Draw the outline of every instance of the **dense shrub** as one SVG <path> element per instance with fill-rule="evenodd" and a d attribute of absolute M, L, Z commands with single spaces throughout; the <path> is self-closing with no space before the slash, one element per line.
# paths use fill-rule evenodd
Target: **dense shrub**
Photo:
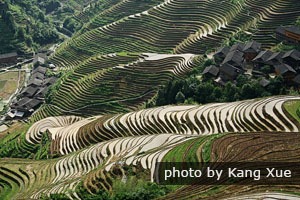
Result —
<path fill-rule="evenodd" d="M 82 184 L 77 187 L 76 192 L 81 199 L 90 200 L 94 199 L 101 200 L 147 200 L 154 199 L 167 194 L 171 189 L 165 186 L 161 186 L 155 183 L 154 183 L 140 179 L 134 176 L 130 176 L 126 182 L 122 182 L 120 179 L 116 179 L 113 184 L 113 191 L 109 193 L 109 192 L 102 190 L 95 192 L 95 194 L 91 194 L 84 188 Z"/>

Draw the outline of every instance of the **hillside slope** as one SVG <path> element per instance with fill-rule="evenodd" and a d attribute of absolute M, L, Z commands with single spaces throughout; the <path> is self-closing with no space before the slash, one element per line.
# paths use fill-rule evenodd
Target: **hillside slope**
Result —
<path fill-rule="evenodd" d="M 170 80 L 174 78 L 181 78 L 194 67 L 196 66 L 199 61 L 195 60 L 195 56 L 192 54 L 166 55 L 162 54 L 141 54 L 119 53 L 93 57 L 87 60 L 66 74 L 53 88 L 46 101 L 46 103 L 32 118 L 33 122 L 48 116 L 67 115 L 89 116 L 107 113 L 119 113 L 134 110 L 141 106 L 150 99 L 155 96 L 159 87 L 165 84 Z"/>
<path fill-rule="evenodd" d="M 246 0 L 241 4 L 238 3 L 234 4 L 230 0 L 220 1 L 191 1 L 172 0 L 163 2 L 159 5 L 139 13 L 125 17 L 108 25 L 97 27 L 93 26 L 91 30 L 71 40 L 60 49 L 52 59 L 58 66 L 63 67 L 71 68 L 77 65 L 82 59 L 97 54 L 105 54 L 123 51 L 134 52 L 154 52 L 158 53 L 175 52 L 200 54 L 217 47 L 225 40 L 242 31 L 247 31 L 253 34 L 252 38 L 263 43 L 264 47 L 271 47 L 277 43 L 272 36 L 274 31 L 278 26 L 283 25 L 294 24 L 300 13 L 300 6 L 297 0 L 284 1 L 278 0 L 258 1 Z M 64 62 L 61 61 L 63 57 Z"/>
<path fill-rule="evenodd" d="M 237 132 L 260 132 L 264 131 L 275 132 L 298 132 L 300 129 L 300 125 L 298 121 L 286 111 L 284 104 L 290 101 L 299 101 L 300 97 L 286 96 L 274 97 L 255 100 L 251 100 L 229 103 L 214 103 L 201 106 L 169 106 L 146 109 L 130 113 L 113 115 L 96 116 L 80 120 L 73 124 L 63 123 L 65 121 L 75 117 L 57 117 L 59 118 L 52 117 L 41 120 L 32 125 L 26 134 L 26 143 L 39 144 L 42 140 L 42 135 L 47 132 L 50 136 L 52 145 L 51 150 L 63 155 L 73 152 L 90 145 L 107 140 L 137 135 L 162 134 L 175 133 L 173 134 L 196 135 L 208 135 L 220 133 Z"/>
<path fill-rule="evenodd" d="M 276 161 L 289 162 L 287 161 L 299 162 L 299 134 L 295 133 L 282 133 L 280 134 L 265 132 L 260 133 L 238 134 L 227 134 L 214 137 L 184 136 L 173 134 L 164 134 L 152 136 L 137 136 L 115 139 L 97 144 L 83 150 L 58 159 L 43 161 L 22 160 L 10 159 L 1 160 L 0 177 L 1 199 L 22 198 L 31 198 L 35 199 L 39 198 L 44 194 L 66 193 L 69 198 L 76 199 L 80 198 L 85 199 L 84 193 L 79 193 L 80 182 L 83 181 L 83 188 L 92 193 L 97 193 L 101 197 L 105 191 L 114 189 L 113 180 L 120 180 L 125 176 L 129 178 L 132 170 L 143 172 L 148 171 L 148 175 L 143 178 L 148 181 L 153 180 L 156 162 L 171 160 L 183 161 L 187 162 L 194 161 L 201 161 L 205 158 L 211 161 L 249 161 L 253 160 L 260 161 Z M 261 195 L 257 194 L 259 199 L 264 196 L 263 192 L 267 190 L 269 195 L 273 195 L 280 190 L 282 199 L 290 197 L 290 191 L 299 192 L 299 187 L 295 185 L 269 186 L 242 186 L 237 185 L 221 186 L 216 190 L 216 186 L 197 186 L 185 186 L 163 197 L 163 199 L 189 199 L 193 198 L 210 199 L 222 199 L 226 197 L 238 198 L 242 195 L 246 195 L 250 193 L 261 192 Z M 228 194 L 227 190 L 234 191 Z M 281 146 L 280 150 L 276 147 Z M 235 152 L 239 152 L 238 156 Z M 288 157 L 286 152 L 289 152 Z"/>
<path fill-rule="evenodd" d="M 154 180 L 155 163 L 161 161 L 181 162 L 236 161 L 290 161 L 297 162 L 299 158 L 299 134 L 300 122 L 294 116 L 295 111 L 285 108 L 292 105 L 288 102 L 299 102 L 300 98 L 295 96 L 281 96 L 269 98 L 243 101 L 228 104 L 218 103 L 199 106 L 168 106 L 141 110 L 125 114 L 109 115 L 103 115 L 86 118 L 71 116 L 50 117 L 37 122 L 29 127 L 27 132 L 17 137 L 13 135 L 0 146 L 9 148 L 1 148 L 1 155 L 10 155 L 13 151 L 14 155 L 25 155 L 43 158 L 48 160 L 17 159 L 7 158 L 0 160 L 0 177 L 1 199 L 22 198 L 29 198 L 38 199 L 45 195 L 63 193 L 72 199 L 84 199 L 89 195 L 112 195 L 109 191 L 117 193 L 118 189 L 114 190 L 115 184 L 125 176 L 131 177 L 142 176 L 145 183 Z M 199 198 L 208 199 L 229 197 L 236 198 L 256 192 L 260 192 L 259 197 L 271 195 L 278 195 L 285 198 L 289 198 L 289 192 L 299 192 L 299 187 L 292 185 L 258 187 L 254 186 L 236 186 L 228 185 L 215 190 L 215 186 L 187 186 L 170 192 L 164 199 L 182 199 Z M 226 191 L 228 190 L 236 191 L 230 195 Z M 279 188 L 283 194 L 276 194 Z M 266 189 L 271 193 L 265 194 Z M 133 175 L 132 170 L 138 173 Z"/>
<path fill-rule="evenodd" d="M 161 169 L 158 162 L 197 162 L 199 166 L 204 166 L 210 162 L 274 162 L 295 163 L 300 161 L 300 104 L 299 87 L 295 83 L 300 80 L 300 53 L 296 51 L 269 53 L 281 64 L 267 68 L 249 58 L 269 48 L 279 47 L 283 44 L 274 39 L 274 31 L 278 26 L 295 24 L 300 12 L 300 0 L 44 0 L 26 0 L 22 1 L 0 0 L 0 7 L 4 1 L 6 6 L 0 8 L 0 53 L 16 50 L 26 53 L 49 47 L 65 38 L 65 42 L 60 44 L 50 58 L 46 75 L 57 77 L 44 97 L 37 97 L 44 104 L 29 110 L 30 117 L 18 118 L 19 111 L 27 105 L 22 103 L 15 111 L 15 120 L 2 121 L 9 127 L 5 132 L 0 132 L 0 200 L 19 199 L 103 199 L 107 200 L 184 199 L 287 199 L 300 199 L 300 187 L 297 183 L 277 185 L 237 185 L 229 180 L 228 184 L 188 185 L 158 185 L 156 172 Z M 225 44 L 228 52 L 232 42 L 244 42 L 254 40 L 262 43 L 262 47 L 256 42 L 247 42 L 247 53 L 232 51 L 230 60 L 234 61 L 234 53 L 239 54 L 238 63 L 219 66 L 218 62 L 210 52 Z M 290 54 L 284 61 L 279 61 L 286 54 Z M 31 89 L 36 88 L 36 83 L 31 82 Z M 204 68 L 213 75 L 202 73 Z M 245 48 L 235 44 L 233 48 Z M 284 65 L 288 60 L 291 66 Z M 225 76 L 224 83 L 220 76 Z M 39 79 L 39 74 L 33 77 Z"/>

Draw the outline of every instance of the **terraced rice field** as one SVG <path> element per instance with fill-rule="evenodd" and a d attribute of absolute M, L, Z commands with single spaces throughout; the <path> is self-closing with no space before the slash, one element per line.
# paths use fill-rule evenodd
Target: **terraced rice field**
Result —
<path fill-rule="evenodd" d="M 203 54 L 216 48 L 245 30 L 255 40 L 263 44 L 263 48 L 270 48 L 278 43 L 273 38 L 274 31 L 278 26 L 294 24 L 300 13 L 300 5 L 298 0 L 247 0 L 241 1 L 219 0 L 102 0 L 99 8 L 87 8 L 73 16 L 81 24 L 85 24 L 83 28 L 70 39 L 61 45 L 50 60 L 57 66 L 62 75 L 52 87 L 45 100 L 45 104 L 31 116 L 27 124 L 22 124 L 5 137 L 0 140 L 0 199 L 40 199 L 51 194 L 65 194 L 71 199 L 79 199 L 83 188 L 91 195 L 106 190 L 110 195 L 115 189 L 115 181 L 123 182 L 133 174 L 138 175 L 142 171 L 145 181 L 155 181 L 156 162 L 254 162 L 263 161 L 300 162 L 300 96 L 277 96 L 226 103 L 212 103 L 204 105 L 171 105 L 145 109 L 145 103 L 154 99 L 159 88 L 174 79 L 184 79 L 187 73 L 202 65 L 205 60 Z M 286 199 L 300 199 L 300 185 L 263 186 L 223 185 L 187 185 L 175 188 L 160 199 Z M 0 78 L 0 89 L 8 83 Z"/>
<path fill-rule="evenodd" d="M 96 17 L 93 15 L 97 15 L 98 12 L 101 13 L 105 10 L 110 8 L 111 6 L 112 5 L 120 2 L 120 0 L 101 0 L 97 2 L 99 4 L 97 5 L 92 8 L 89 6 L 84 9 L 80 12 L 75 13 L 73 17 L 73 18 L 82 23 L 87 23 L 94 17 Z M 94 3 L 96 3 L 96 1 L 89 1 L 93 4 Z"/>
<path fill-rule="evenodd" d="M 33 122 L 49 116 L 66 115 L 92 116 L 107 113 L 116 113 L 132 111 L 143 105 L 148 100 L 152 98 L 157 93 L 158 88 L 173 78 L 181 78 L 195 66 L 198 61 L 194 61 L 194 54 L 188 54 L 173 55 L 163 54 L 149 54 L 151 53 L 135 54 L 120 53 L 118 54 L 112 54 L 94 57 L 86 61 L 71 71 L 58 82 L 51 94 L 47 102 L 32 118 Z"/>
<path fill-rule="evenodd" d="M 209 153 L 209 161 L 224 162 L 264 162 L 268 161 L 279 162 L 298 162 L 300 154 L 298 146 L 299 135 L 298 132 L 292 133 L 282 133 L 262 132 L 260 133 L 238 134 L 228 134 L 209 141 L 208 143 L 205 139 L 201 144 L 202 150 L 200 151 L 196 149 L 196 156 L 202 161 Z M 193 185 L 182 187 L 175 192 L 163 197 L 162 199 L 195 199 L 199 198 L 208 199 L 299 199 L 298 194 L 300 187 L 296 185 L 293 186 L 284 184 L 286 185 L 274 186 L 269 186 L 255 185 L 251 186 L 247 185 L 223 185 L 219 186 L 203 185 Z M 178 157 L 182 156 L 184 161 L 188 161 L 184 156 L 186 151 L 191 151 L 189 146 L 185 146 L 183 144 L 177 147 L 183 147 L 181 153 L 169 151 L 169 154 L 172 154 Z"/>
<path fill-rule="evenodd" d="M 130 15 L 106 25 L 102 26 L 105 23 L 92 23 L 91 30 L 71 40 L 59 49 L 53 59 L 57 66 L 71 68 L 77 65 L 86 58 L 96 54 L 106 54 L 123 51 L 134 52 L 149 52 L 164 53 L 168 52 L 201 54 L 210 49 L 217 48 L 225 40 L 241 31 L 247 31 L 253 34 L 253 39 L 263 43 L 263 46 L 269 48 L 275 45 L 276 42 L 273 37 L 274 30 L 281 25 L 293 24 L 296 20 L 300 13 L 300 6 L 297 0 L 281 1 L 283 0 L 245 0 L 245 3 L 239 4 L 234 4 L 229 0 L 222 1 L 168 0 L 147 10 L 147 6 L 141 12 Z M 130 7 L 135 7 L 140 8 L 138 1 L 122 1 L 117 8 L 119 13 L 126 12 L 127 7 L 121 5 L 132 4 Z"/>
<path fill-rule="evenodd" d="M 101 167 L 109 171 L 109 169 L 113 167 L 113 163 L 116 163 L 116 159 L 125 159 L 126 164 L 134 164 L 141 163 L 144 168 L 154 170 L 155 162 L 161 160 L 163 155 L 167 152 L 168 148 L 192 138 L 191 136 L 184 136 L 169 134 L 162 134 L 164 135 L 145 136 L 122 138 L 100 143 L 84 150 L 75 153 L 63 158 L 49 161 L 32 161 L 8 159 L 1 160 L 0 177 L 0 186 L 1 190 L 0 199 L 8 198 L 13 196 L 17 198 L 31 198 L 35 199 L 41 197 L 42 193 L 48 194 L 55 193 L 66 193 L 70 190 L 74 189 L 77 184 L 90 172 L 95 169 Z M 160 154 L 155 153 L 147 155 L 142 154 L 157 148 L 165 147 Z M 68 194 L 76 198 L 76 193 L 71 193 Z"/>
<path fill-rule="evenodd" d="M 123 1 L 117 0 L 110 0 L 110 8 L 105 10 L 104 11 L 99 13 L 87 26 L 86 24 L 87 30 L 90 30 L 106 25 L 122 19 L 123 18 L 127 16 L 133 15 L 137 13 L 142 12 L 151 8 L 154 6 L 163 2 L 163 0 L 142 1 L 136 0 L 127 0 Z M 85 21 L 88 22 L 88 20 Z"/>
<path fill-rule="evenodd" d="M 102 183 L 108 183 L 109 176 L 108 173 L 116 167 L 133 166 L 149 171 L 150 175 L 149 179 L 153 180 L 154 171 L 156 162 L 162 161 L 176 150 L 176 157 L 180 157 L 184 160 L 189 161 L 192 156 L 198 158 L 200 162 L 206 154 L 210 154 L 210 161 L 249 161 L 253 160 L 274 161 L 299 161 L 299 134 L 295 133 L 279 133 L 262 132 L 260 133 L 238 134 L 230 134 L 220 135 L 214 138 L 204 138 L 200 136 L 190 135 L 166 134 L 155 135 L 135 136 L 128 137 L 110 140 L 93 145 L 85 149 L 58 159 L 46 161 L 34 161 L 10 159 L 1 159 L 0 177 L 1 199 L 6 198 L 29 198 L 38 199 L 42 194 L 61 193 L 67 193 L 70 198 L 74 198 L 78 197 L 75 191 L 76 187 L 83 178 L 86 188 L 92 192 L 97 188 L 106 189 L 97 182 L 100 178 Z M 279 195 L 277 191 L 279 187 L 282 193 L 290 191 L 299 191 L 299 186 L 289 186 L 285 185 L 278 187 L 275 186 L 267 189 L 272 193 L 265 194 L 266 187 L 248 186 L 223 186 L 217 190 L 209 186 L 187 186 L 180 189 L 174 193 L 168 194 L 164 199 L 184 198 L 199 197 L 212 190 L 210 198 L 219 198 L 230 197 L 242 198 L 239 196 L 252 192 L 260 192 L 261 196 L 272 195 Z M 280 194 L 286 198 L 294 196 L 287 194 Z M 227 190 L 235 191 L 235 193 L 226 193 Z M 185 143 L 192 144 L 193 148 Z M 206 146 L 210 146 L 209 151 Z M 182 149 L 179 154 L 178 149 Z M 268 146 L 267 151 L 264 147 Z M 284 145 L 288 142 L 289 145 Z"/>
<path fill-rule="evenodd" d="M 66 193 L 70 199 L 78 199 L 76 189 L 81 182 L 88 192 L 93 193 L 99 189 L 108 190 L 113 190 L 112 178 L 122 178 L 110 173 L 117 168 L 121 170 L 123 174 L 129 173 L 122 168 L 135 168 L 149 172 L 149 181 L 154 181 L 155 162 L 166 161 L 204 162 L 213 161 L 231 162 L 238 161 L 273 161 L 296 162 L 300 159 L 299 144 L 299 123 L 285 108 L 291 102 L 300 101 L 300 97 L 292 96 L 279 96 L 270 98 L 242 101 L 224 104 L 219 103 L 196 106 L 167 106 L 114 115 L 102 115 L 86 118 L 71 116 L 49 117 L 37 122 L 30 127 L 25 135 L 24 145 L 28 147 L 42 143 L 43 134 L 49 134 L 51 142 L 50 152 L 56 152 L 63 156 L 58 158 L 41 161 L 8 158 L 0 160 L 0 199 L 14 199 L 26 198 L 38 199 L 43 195 Z M 206 198 L 211 199 L 233 198 L 239 199 L 254 193 L 263 198 L 272 197 L 292 198 L 296 196 L 289 194 L 290 191 L 297 192 L 300 188 L 296 186 L 234 186 L 186 186 L 176 190 L 164 197 L 164 199 Z M 235 191 L 230 193 L 225 191 Z"/>
<path fill-rule="evenodd" d="M 284 103 L 291 101 L 300 101 L 300 98 L 295 96 L 279 96 L 270 98 L 250 100 L 230 103 L 215 103 L 199 106 L 195 105 L 191 106 L 166 106 L 148 109 L 122 114 L 98 116 L 80 120 L 80 118 L 72 117 L 53 117 L 47 118 L 35 123 L 26 134 L 26 141 L 33 144 L 39 143 L 42 136 L 48 130 L 54 142 L 52 148 L 56 151 L 63 155 L 73 152 L 95 143 L 116 138 L 140 135 L 161 134 L 166 134 L 171 133 L 183 135 L 207 135 L 230 132 L 260 132 L 264 131 L 273 132 L 299 132 L 300 124 L 294 117 L 285 110 Z M 71 119 L 78 121 L 72 124 L 68 123 Z"/>

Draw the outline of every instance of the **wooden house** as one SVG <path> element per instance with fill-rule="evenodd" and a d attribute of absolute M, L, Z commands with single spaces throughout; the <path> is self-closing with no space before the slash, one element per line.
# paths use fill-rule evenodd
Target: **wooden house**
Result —
<path fill-rule="evenodd" d="M 225 63 L 220 66 L 220 75 L 221 79 L 225 81 L 226 83 L 226 81 L 230 81 L 237 80 L 235 79 L 239 76 L 238 75 L 243 73 L 244 72 L 243 70 L 232 65 L 227 63 Z"/>
<path fill-rule="evenodd" d="M 243 69 L 244 67 L 244 59 L 243 55 L 244 55 L 241 51 L 237 50 L 229 52 L 222 63 L 223 64 L 229 64 L 238 68 Z"/>
<path fill-rule="evenodd" d="M 282 60 L 282 56 L 285 54 L 282 52 L 276 52 L 272 54 L 266 61 L 267 64 L 270 65 L 278 65 L 282 63 L 283 62 Z"/>
<path fill-rule="evenodd" d="M 222 47 L 217 50 L 217 51 L 213 56 L 216 63 L 220 64 L 225 58 L 229 52 L 230 48 L 225 46 L 226 47 Z"/>
<path fill-rule="evenodd" d="M 217 77 L 219 73 L 219 68 L 213 65 L 206 67 L 202 73 L 202 75 L 209 78 L 213 77 Z"/>
<path fill-rule="evenodd" d="M 229 51 L 231 52 L 232 51 L 236 51 L 237 50 L 242 52 L 245 47 L 245 44 L 241 43 L 237 43 L 235 44 L 231 47 Z"/>
<path fill-rule="evenodd" d="M 247 62 L 251 61 L 257 56 L 261 49 L 261 44 L 255 41 L 253 41 L 246 43 L 246 44 L 243 50 L 241 51 L 244 53 L 244 57 Z"/>
<path fill-rule="evenodd" d="M 289 51 L 285 53 L 282 57 L 282 61 L 287 64 L 291 66 L 295 69 L 297 70 L 300 65 L 300 52 L 294 49 L 294 50 Z"/>
<path fill-rule="evenodd" d="M 260 70 L 261 66 L 262 68 L 263 66 L 268 64 L 267 60 L 274 54 L 272 52 L 267 50 L 268 51 L 261 51 L 252 61 L 254 64 L 253 69 L 256 70 Z"/>
<path fill-rule="evenodd" d="M 297 72 L 290 66 L 286 64 L 278 64 L 280 65 L 275 65 L 275 71 L 276 75 L 281 75 L 287 83 L 288 82 L 292 82 L 292 81 L 296 76 Z"/>

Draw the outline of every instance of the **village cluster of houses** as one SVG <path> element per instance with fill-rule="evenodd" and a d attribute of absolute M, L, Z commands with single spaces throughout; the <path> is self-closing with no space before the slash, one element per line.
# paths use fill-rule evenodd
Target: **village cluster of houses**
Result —
<path fill-rule="evenodd" d="M 51 69 L 55 71 L 55 65 L 51 64 L 52 63 L 47 63 L 47 55 L 44 53 L 35 54 L 33 58 L 25 60 L 20 64 L 30 63 L 28 62 L 33 62 L 34 68 L 31 73 L 30 77 L 27 83 L 10 106 L 10 110 L 7 114 L 7 119 L 23 118 L 31 115 L 43 102 L 46 94 L 50 86 L 56 81 L 57 77 L 47 77 L 46 72 L 47 68 Z M 3 54 L 0 55 L 0 68 L 6 66 L 19 65 L 18 61 L 22 60 L 15 51 L 11 53 Z"/>
<path fill-rule="evenodd" d="M 300 52 L 294 49 L 287 52 L 274 52 L 267 50 L 261 50 L 261 44 L 255 41 L 251 41 L 245 44 L 243 43 L 238 43 L 230 47 L 222 47 L 213 55 L 216 64 L 205 68 L 202 74 L 207 77 L 212 77 L 216 83 L 224 85 L 229 81 L 234 82 L 239 75 L 243 74 L 252 76 L 257 77 L 262 77 L 261 85 L 265 87 L 269 84 L 268 78 L 273 78 L 277 76 L 281 75 L 286 83 L 292 85 L 300 85 Z M 266 67 L 270 69 L 267 75 L 263 68 L 267 68 Z"/>
<path fill-rule="evenodd" d="M 300 52 L 294 49 L 286 52 L 273 52 L 268 50 L 264 50 L 261 48 L 261 44 L 255 41 L 251 41 L 245 44 L 243 43 L 238 43 L 230 47 L 222 47 L 213 55 L 216 64 L 205 68 L 203 75 L 210 78 L 215 78 L 214 81 L 219 84 L 224 85 L 229 81 L 234 82 L 240 74 L 244 74 L 256 77 L 262 77 L 260 84 L 265 87 L 270 83 L 269 78 L 273 78 L 280 75 L 284 78 L 286 84 L 300 86 Z M 286 44 L 299 45 L 300 43 L 300 28 L 296 26 L 280 26 L 275 31 L 275 38 L 280 41 Z"/>
<path fill-rule="evenodd" d="M 12 119 L 25 117 L 31 115 L 44 101 L 45 96 L 50 86 L 54 84 L 56 82 L 57 78 L 52 76 L 53 77 L 48 77 L 46 74 L 47 67 L 43 66 L 39 65 L 39 66 L 33 69 L 29 80 L 26 87 L 25 86 L 19 94 L 17 100 L 14 101 L 11 105 L 11 109 L 7 116 L 7 117 Z M 40 59 L 38 60 L 40 61 L 35 61 L 40 64 L 44 62 L 44 60 Z"/>

